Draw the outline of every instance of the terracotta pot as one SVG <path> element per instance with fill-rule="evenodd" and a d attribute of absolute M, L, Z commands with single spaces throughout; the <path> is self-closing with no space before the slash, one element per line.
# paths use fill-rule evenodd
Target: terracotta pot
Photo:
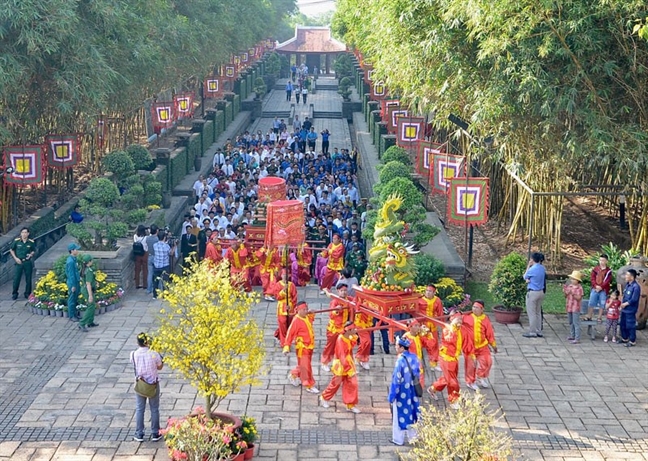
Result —
<path fill-rule="evenodd" d="M 230 459 L 233 461 L 244 461 L 245 458 L 244 457 L 245 452 L 242 452 L 236 455 L 233 455 Z"/>
<path fill-rule="evenodd" d="M 519 323 L 519 319 L 522 312 L 522 308 L 518 307 L 513 308 L 509 309 L 504 309 L 503 306 L 496 306 L 491 310 L 493 310 L 495 317 L 496 322 L 503 324 L 515 324 Z"/>
<path fill-rule="evenodd" d="M 249 444 L 247 449 L 244 454 L 244 459 L 246 460 L 250 460 L 253 458 L 254 454 L 255 445 L 251 443 L 252 444 Z"/>

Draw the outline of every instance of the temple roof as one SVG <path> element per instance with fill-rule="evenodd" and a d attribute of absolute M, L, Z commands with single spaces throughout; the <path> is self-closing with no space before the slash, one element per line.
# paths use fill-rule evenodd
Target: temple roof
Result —
<path fill-rule="evenodd" d="M 276 46 L 275 51 L 279 52 L 300 53 L 338 53 L 346 51 L 346 45 L 340 41 L 336 40 L 331 37 L 331 31 L 329 27 L 324 27 L 296 26 L 295 35 L 294 37 Z"/>

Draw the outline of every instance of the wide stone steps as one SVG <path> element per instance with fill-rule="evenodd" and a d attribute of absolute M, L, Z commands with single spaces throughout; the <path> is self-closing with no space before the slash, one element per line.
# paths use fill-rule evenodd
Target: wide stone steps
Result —
<path fill-rule="evenodd" d="M 313 117 L 317 119 L 320 118 L 329 118 L 333 119 L 338 118 L 342 118 L 342 112 L 340 111 L 314 111 L 313 113 Z"/>
<path fill-rule="evenodd" d="M 289 119 L 291 114 L 290 111 L 263 111 L 261 117 L 264 118 L 273 118 L 277 117 L 280 118 Z"/>

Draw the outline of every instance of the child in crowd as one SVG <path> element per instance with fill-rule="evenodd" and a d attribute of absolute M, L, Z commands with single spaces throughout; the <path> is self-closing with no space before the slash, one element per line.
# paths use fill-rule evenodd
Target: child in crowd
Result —
<path fill-rule="evenodd" d="M 567 340 L 574 344 L 579 344 L 581 333 L 580 321 L 581 301 L 583 297 L 583 289 L 581 284 L 582 280 L 582 274 L 578 271 L 574 270 L 569 276 L 568 282 L 564 285 L 563 289 L 566 299 L 566 308 L 568 315 L 570 327 L 570 334 Z"/>
<path fill-rule="evenodd" d="M 616 336 L 617 327 L 620 315 L 620 309 L 621 301 L 619 300 L 620 294 L 619 290 L 614 290 L 610 293 L 610 297 L 607 299 L 606 306 L 606 332 L 603 341 L 607 343 L 611 331 L 612 337 L 612 343 L 617 343 Z"/>

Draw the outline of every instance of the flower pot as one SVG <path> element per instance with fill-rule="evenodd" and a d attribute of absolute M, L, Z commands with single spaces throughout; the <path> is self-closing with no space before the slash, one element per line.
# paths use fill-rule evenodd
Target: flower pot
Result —
<path fill-rule="evenodd" d="M 56 317 L 63 317 L 63 311 L 61 310 L 57 310 L 55 311 Z"/>
<path fill-rule="evenodd" d="M 98 310 L 99 315 L 105 314 L 106 310 L 106 308 L 107 307 L 103 306 L 99 309 L 99 312 Z"/>
<path fill-rule="evenodd" d="M 250 460 L 253 458 L 254 454 L 255 445 L 251 443 L 248 446 L 248 447 L 244 454 L 244 460 Z"/>
<path fill-rule="evenodd" d="M 495 317 L 496 322 L 503 324 L 515 324 L 519 323 L 519 319 L 523 308 L 517 307 L 507 309 L 502 306 L 494 306 L 493 310 Z"/>
<path fill-rule="evenodd" d="M 63 317 L 65 318 L 69 318 L 68 312 L 69 311 L 65 310 L 61 312 L 63 312 Z"/>
<path fill-rule="evenodd" d="M 111 312 L 115 309 L 115 305 L 114 304 L 110 304 L 105 307 L 106 311 L 107 312 Z"/>
<path fill-rule="evenodd" d="M 38 314 L 40 315 L 44 315 L 48 314 L 48 310 L 46 309 L 44 309 L 40 308 Z"/>
<path fill-rule="evenodd" d="M 232 455 L 232 456 L 230 459 L 233 461 L 244 461 L 245 458 L 244 457 L 245 452 L 242 452 L 236 455 Z"/>

